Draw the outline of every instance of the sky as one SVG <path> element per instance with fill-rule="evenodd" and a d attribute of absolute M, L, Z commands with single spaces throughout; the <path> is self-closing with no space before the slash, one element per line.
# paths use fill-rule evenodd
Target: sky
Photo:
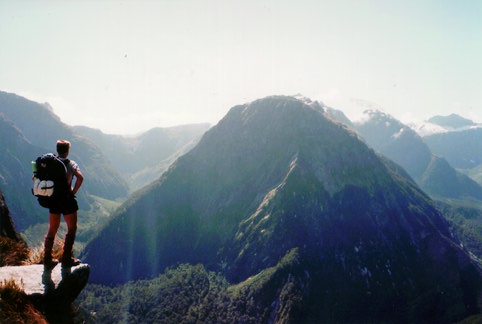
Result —
<path fill-rule="evenodd" d="M 135 134 L 152 128 L 204 122 L 215 124 L 234 106 L 272 95 L 303 95 L 342 111 L 354 121 L 367 109 L 379 109 L 403 121 L 423 120 L 435 115 L 458 114 L 482 123 L 482 0 L 406 0 L 402 1 L 360 0 L 253 0 L 233 1 L 227 0 L 89 1 L 54 1 L 0 0 L 0 91 L 12 92 L 41 103 L 48 102 L 59 117 L 68 125 L 85 125 L 112 134 Z"/>

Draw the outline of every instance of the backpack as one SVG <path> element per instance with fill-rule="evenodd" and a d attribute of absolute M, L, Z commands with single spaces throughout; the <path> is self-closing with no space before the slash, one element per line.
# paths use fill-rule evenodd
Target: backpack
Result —
<path fill-rule="evenodd" d="M 40 156 L 36 159 L 34 166 L 34 184 L 32 192 L 38 199 L 39 204 L 43 207 L 49 208 L 52 202 L 63 197 L 68 193 L 67 172 L 66 163 L 70 162 L 66 159 L 64 162 L 52 153 L 48 153 Z"/>

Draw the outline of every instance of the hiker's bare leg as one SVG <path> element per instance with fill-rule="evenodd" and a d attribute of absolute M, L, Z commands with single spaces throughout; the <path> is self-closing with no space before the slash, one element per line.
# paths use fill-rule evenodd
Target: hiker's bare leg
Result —
<path fill-rule="evenodd" d="M 63 215 L 67 225 L 67 233 L 65 238 L 63 255 L 62 262 L 64 266 L 70 266 L 73 260 L 72 252 L 76 234 L 77 226 L 77 212 Z"/>
<path fill-rule="evenodd" d="M 46 236 L 47 237 L 51 238 L 55 238 L 57 232 L 60 225 L 60 214 L 57 214 L 49 213 L 49 225 L 48 232 Z"/>
<path fill-rule="evenodd" d="M 58 230 L 60 223 L 60 214 L 49 213 L 49 226 L 47 235 L 45 236 L 44 245 L 44 265 L 47 267 L 52 267 L 56 265 L 57 261 L 52 259 L 52 251 L 56 234 Z"/>
<path fill-rule="evenodd" d="M 64 218 L 67 225 L 67 235 L 73 235 L 75 238 L 77 227 L 77 212 L 73 212 L 75 213 L 64 215 Z"/>

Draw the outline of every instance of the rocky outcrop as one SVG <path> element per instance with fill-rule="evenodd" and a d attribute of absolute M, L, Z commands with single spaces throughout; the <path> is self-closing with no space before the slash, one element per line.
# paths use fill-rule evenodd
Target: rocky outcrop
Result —
<path fill-rule="evenodd" d="M 0 192 L 0 267 L 10 265 L 8 266 L 21 265 L 28 257 L 30 252 L 29 251 L 26 243 L 17 231 L 16 231 L 14 223 L 1 191 Z"/>
<path fill-rule="evenodd" d="M 35 296 L 42 295 L 50 298 L 54 296 L 65 301 L 70 302 L 74 301 L 78 295 L 86 285 L 90 274 L 90 267 L 86 264 L 82 264 L 78 266 L 70 268 L 63 268 L 59 265 L 50 270 L 45 269 L 43 265 L 12 266 L 0 267 L 0 282 L 12 280 L 16 282 L 18 286 L 22 288 L 27 295 Z"/>
<path fill-rule="evenodd" d="M 2 304 L 15 304 L 16 310 L 9 307 L 8 311 L 0 307 L 0 323 L 24 321 L 37 323 L 44 313 L 51 323 L 64 323 L 64 316 L 71 318 L 70 312 L 72 303 L 80 293 L 87 283 L 90 273 L 90 265 L 84 264 L 70 268 L 63 268 L 59 265 L 51 269 L 47 269 L 41 264 L 34 265 L 14 266 L 10 264 L 22 264 L 28 254 L 28 249 L 25 243 L 16 230 L 8 208 L 0 190 L 0 237 L 2 241 L 0 257 L 0 265 L 11 265 L 0 267 L 0 287 Z M 37 311 L 31 310 L 39 316 L 35 321 L 26 313 L 22 318 L 22 305 L 17 305 L 20 301 L 27 308 L 33 306 Z M 4 293 L 4 287 L 17 287 L 21 290 L 16 293 L 24 296 L 19 299 L 15 298 L 11 293 Z M 11 241 L 7 245 L 6 241 Z"/>
<path fill-rule="evenodd" d="M 0 282 L 5 283 L 14 282 L 16 286 L 20 288 L 24 294 L 24 302 L 30 305 L 50 323 L 72 323 L 75 316 L 72 305 L 74 301 L 88 282 L 90 271 L 89 265 L 82 264 L 78 266 L 70 268 L 63 268 L 59 265 L 50 270 L 46 270 L 43 265 L 13 266 L 0 267 Z M 18 318 L 10 312 L 6 314 L 0 311 L 0 323 L 2 318 Z M 16 301 L 3 300 L 4 303 L 12 303 Z"/>
<path fill-rule="evenodd" d="M 6 237 L 11 239 L 17 242 L 23 242 L 23 240 L 16 230 L 11 215 L 7 206 L 4 199 L 2 192 L 0 190 L 0 237 Z"/>

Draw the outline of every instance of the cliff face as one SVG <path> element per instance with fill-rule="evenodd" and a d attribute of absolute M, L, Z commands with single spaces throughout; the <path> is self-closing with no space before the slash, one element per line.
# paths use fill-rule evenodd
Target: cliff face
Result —
<path fill-rule="evenodd" d="M 0 190 L 0 267 L 8 265 L 20 265 L 29 257 L 29 251 L 26 243 L 16 230 L 13 220 L 2 193 Z"/>
<path fill-rule="evenodd" d="M 0 190 L 0 237 L 6 237 L 11 239 L 17 242 L 23 242 L 23 240 L 16 230 L 11 216 L 8 208 L 5 202 L 2 192 Z"/>

